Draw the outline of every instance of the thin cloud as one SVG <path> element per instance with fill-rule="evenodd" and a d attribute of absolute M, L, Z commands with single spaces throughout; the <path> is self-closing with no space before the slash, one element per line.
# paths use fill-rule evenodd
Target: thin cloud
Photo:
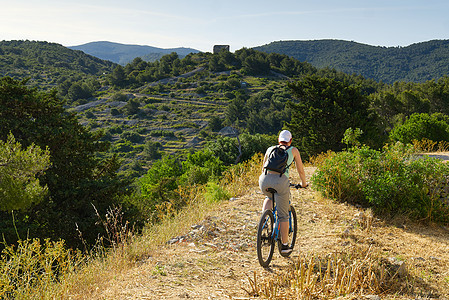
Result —
<path fill-rule="evenodd" d="M 379 12 L 392 11 L 404 11 L 417 10 L 434 9 L 435 7 L 421 5 L 419 6 L 405 6 L 383 7 L 362 7 L 344 8 L 340 8 L 324 10 L 307 10 L 285 11 L 277 11 L 267 12 L 248 14 L 243 14 L 239 15 L 216 18 L 214 20 L 238 19 L 257 18 L 277 17 L 282 16 L 310 15 L 336 14 L 359 13 Z"/>
<path fill-rule="evenodd" d="M 139 9 L 119 7 L 109 6 L 108 7 L 93 5 L 85 5 L 85 11 L 95 11 L 95 13 L 99 13 L 103 15 L 110 15 L 108 14 L 118 15 L 122 18 L 127 18 L 127 16 L 131 16 L 135 17 L 140 15 L 142 18 L 149 17 L 155 17 L 163 19 L 168 19 L 174 21 L 187 21 L 191 22 L 196 20 L 196 18 L 191 18 L 184 15 L 169 14 L 151 10 L 145 9 Z"/>

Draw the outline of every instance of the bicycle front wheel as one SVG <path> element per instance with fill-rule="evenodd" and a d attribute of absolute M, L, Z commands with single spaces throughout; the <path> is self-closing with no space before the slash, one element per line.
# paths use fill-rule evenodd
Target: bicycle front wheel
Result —
<path fill-rule="evenodd" d="M 289 226 L 288 243 L 293 250 L 295 244 L 297 232 L 297 217 L 296 212 L 293 206 L 291 205 L 290 204 L 289 221 Z M 280 236 L 279 235 L 278 242 L 278 249 L 281 256 L 286 257 L 290 256 L 291 252 L 285 254 L 281 252 L 282 241 L 282 237 Z"/>
<path fill-rule="evenodd" d="M 273 256 L 275 243 L 273 239 L 274 219 L 273 214 L 271 210 L 265 210 L 261 217 L 258 227 L 257 236 L 257 253 L 259 262 L 262 267 L 267 267 L 270 263 Z"/>

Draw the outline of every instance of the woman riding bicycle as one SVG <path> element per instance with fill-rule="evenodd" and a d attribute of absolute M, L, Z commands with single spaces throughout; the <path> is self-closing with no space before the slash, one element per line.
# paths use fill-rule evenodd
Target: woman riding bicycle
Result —
<path fill-rule="evenodd" d="M 302 187 L 307 187 L 307 185 L 304 168 L 299 151 L 297 148 L 291 146 L 292 140 L 292 136 L 289 130 L 283 130 L 278 137 L 279 145 L 268 148 L 265 154 L 263 163 L 262 172 L 259 178 L 259 186 L 261 190 L 266 196 L 263 205 L 262 211 L 269 209 L 273 209 L 272 194 L 266 190 L 270 188 L 277 190 L 276 203 L 280 224 L 280 228 L 282 244 L 281 253 L 286 254 L 290 253 L 293 249 L 288 245 L 289 215 L 290 199 L 289 176 L 289 167 L 294 161 L 300 177 Z M 271 152 L 277 147 L 283 147 L 288 154 L 287 166 L 285 172 L 283 173 L 267 169 L 267 165 Z"/>

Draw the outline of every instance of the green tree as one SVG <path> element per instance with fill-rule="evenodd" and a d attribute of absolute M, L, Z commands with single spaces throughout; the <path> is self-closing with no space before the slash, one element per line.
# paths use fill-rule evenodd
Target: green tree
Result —
<path fill-rule="evenodd" d="M 140 102 L 136 99 L 130 99 L 126 105 L 123 108 L 126 113 L 126 114 L 130 115 L 134 115 L 138 113 L 139 113 L 140 109 Z"/>
<path fill-rule="evenodd" d="M 159 150 L 163 147 L 162 146 L 160 142 L 155 142 L 150 140 L 146 142 L 144 148 L 143 153 L 145 157 L 151 160 L 153 160 L 161 158 L 161 154 Z"/>
<path fill-rule="evenodd" d="M 112 95 L 111 100 L 114 101 L 126 102 L 128 99 L 126 95 L 122 93 L 114 93 L 116 94 Z"/>
<path fill-rule="evenodd" d="M 121 138 L 129 141 L 133 143 L 140 143 L 143 141 L 144 137 L 137 132 L 133 131 L 126 131 L 121 134 Z"/>
<path fill-rule="evenodd" d="M 234 54 L 228 51 L 223 50 L 218 53 L 219 61 L 219 63 L 225 66 L 229 69 L 233 69 L 238 68 L 240 67 L 241 63 L 235 56 Z"/>
<path fill-rule="evenodd" d="M 175 190 L 178 186 L 178 178 L 183 174 L 181 162 L 174 156 L 165 156 L 160 160 L 156 161 L 144 176 L 140 179 L 139 183 L 142 196 L 148 200 L 148 206 L 154 208 L 161 203 L 170 201 L 175 195 Z"/>
<path fill-rule="evenodd" d="M 239 162 L 249 160 L 255 153 L 264 153 L 268 147 L 276 144 L 276 138 L 273 136 L 261 134 L 247 134 L 245 133 L 240 135 L 238 140 L 234 137 L 220 137 L 213 141 L 208 143 L 206 147 L 208 149 L 226 165 L 231 165 L 235 163 L 239 157 Z M 239 150 L 239 141 L 240 144 L 241 154 Z"/>
<path fill-rule="evenodd" d="M 226 106 L 225 113 L 225 123 L 226 125 L 230 125 L 239 120 L 244 119 L 246 118 L 245 103 L 245 98 L 241 96 L 239 96 L 232 100 L 230 104 Z"/>
<path fill-rule="evenodd" d="M 345 132 L 342 141 L 345 145 L 346 144 L 348 149 L 351 147 L 360 147 L 361 145 L 359 141 L 359 139 L 363 133 L 361 129 L 359 128 L 354 129 L 350 128 L 347 128 Z"/>
<path fill-rule="evenodd" d="M 110 113 L 112 116 L 116 116 L 120 114 L 120 111 L 116 108 L 111 108 Z"/>
<path fill-rule="evenodd" d="M 221 121 L 220 117 L 213 115 L 215 116 L 211 116 L 208 123 L 208 128 L 213 131 L 219 131 L 222 127 L 222 119 Z"/>
<path fill-rule="evenodd" d="M 270 66 L 268 61 L 265 56 L 261 53 L 256 54 L 258 55 L 253 55 L 248 57 L 243 61 L 242 66 L 242 71 L 244 74 L 255 75 L 261 75 L 268 74 L 270 70 Z"/>
<path fill-rule="evenodd" d="M 29 209 L 20 219 L 23 220 L 18 226 L 24 237 L 28 231 L 31 236 L 42 237 L 50 237 L 54 239 L 64 238 L 71 246 L 79 245 L 77 227 L 83 234 L 83 238 L 88 242 L 94 242 L 100 230 L 95 224 L 98 219 L 93 205 L 101 215 L 118 200 L 117 195 L 123 191 L 127 183 L 118 181 L 116 174 L 119 164 L 115 157 L 100 159 L 98 155 L 108 149 L 109 143 L 100 141 L 101 132 L 92 133 L 78 123 L 76 115 L 68 113 L 63 106 L 64 102 L 56 97 L 56 91 L 50 92 L 41 92 L 36 89 L 27 87 L 26 81 L 17 81 L 8 77 L 0 78 L 0 140 L 5 140 L 10 132 L 23 147 L 27 147 L 33 144 L 50 151 L 52 167 L 40 178 L 41 183 L 48 186 L 48 196 L 37 205 Z M 0 218 L 0 226 L 12 226 L 5 225 L 9 218 L 3 214 Z"/>
<path fill-rule="evenodd" d="M 92 94 L 87 87 L 79 83 L 73 83 L 69 89 L 68 88 L 67 96 L 70 101 L 75 101 L 79 99 L 86 99 L 92 97 Z"/>
<path fill-rule="evenodd" d="M 449 117 L 440 113 L 436 113 L 431 115 L 424 113 L 417 113 L 411 115 L 404 123 L 393 128 L 393 129 L 390 133 L 390 138 L 395 141 L 399 141 L 403 143 L 410 143 L 414 140 L 428 139 L 436 142 L 445 141 L 449 141 Z"/>
<path fill-rule="evenodd" d="M 375 126 L 375 120 L 369 109 L 369 103 L 367 97 L 362 94 L 357 87 L 332 79 L 312 75 L 304 77 L 303 80 L 289 85 L 293 94 L 297 97 L 298 103 L 289 102 L 288 106 L 291 108 L 291 121 L 287 124 L 287 128 L 292 132 L 295 143 L 304 152 L 306 157 L 330 150 L 340 150 L 344 147 L 342 140 L 344 133 L 347 128 L 359 128 L 365 133 L 363 142 L 373 144 L 377 142 L 379 135 Z"/>
<path fill-rule="evenodd" d="M 41 150 L 41 148 L 32 144 L 26 149 L 22 149 L 21 144 L 17 142 L 11 133 L 5 142 L 0 140 L 0 210 L 6 211 L 17 210 L 24 210 L 28 208 L 34 203 L 40 202 L 43 198 L 47 190 L 47 186 L 41 186 L 37 176 L 47 169 L 50 165 L 50 155 L 48 150 Z"/>
<path fill-rule="evenodd" d="M 224 65 L 219 63 L 219 57 L 216 55 L 212 55 L 210 59 L 208 65 L 209 70 L 212 72 L 219 72 L 223 70 L 224 69 Z"/>
<path fill-rule="evenodd" d="M 207 183 L 211 179 L 216 178 L 221 175 L 224 170 L 224 166 L 222 161 L 217 157 L 214 154 L 210 149 L 206 149 L 203 151 L 199 151 L 189 154 L 186 159 L 182 164 L 184 174 L 180 178 L 180 183 L 184 185 L 203 184 Z"/>
<path fill-rule="evenodd" d="M 403 103 L 397 98 L 393 92 L 389 91 L 381 91 L 381 92 L 370 95 L 371 101 L 371 106 L 376 112 L 379 117 L 381 125 L 383 124 L 384 129 L 390 131 L 394 125 L 395 117 L 403 112 Z"/>
<path fill-rule="evenodd" d="M 115 67 L 112 73 L 109 78 L 110 83 L 115 86 L 120 87 L 122 87 L 126 85 L 126 76 L 124 68 L 122 66 L 118 65 L 119 66 Z"/>

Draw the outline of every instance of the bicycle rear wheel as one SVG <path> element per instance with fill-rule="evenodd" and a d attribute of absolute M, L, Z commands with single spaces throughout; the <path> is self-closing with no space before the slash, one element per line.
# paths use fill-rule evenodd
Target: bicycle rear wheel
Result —
<path fill-rule="evenodd" d="M 290 209 L 289 216 L 290 214 L 289 221 L 289 226 L 288 243 L 293 250 L 295 244 L 297 232 L 297 217 L 296 212 L 293 206 L 291 205 L 290 204 Z M 286 257 L 290 256 L 291 252 L 285 254 L 281 253 L 282 239 L 282 238 L 279 234 L 278 243 L 278 249 L 281 256 Z"/>
<path fill-rule="evenodd" d="M 257 253 L 259 262 L 262 267 L 267 267 L 270 263 L 273 256 L 275 243 L 272 236 L 273 234 L 274 222 L 274 218 L 273 214 L 271 210 L 265 210 L 260 219 L 258 227 L 257 236 Z"/>

